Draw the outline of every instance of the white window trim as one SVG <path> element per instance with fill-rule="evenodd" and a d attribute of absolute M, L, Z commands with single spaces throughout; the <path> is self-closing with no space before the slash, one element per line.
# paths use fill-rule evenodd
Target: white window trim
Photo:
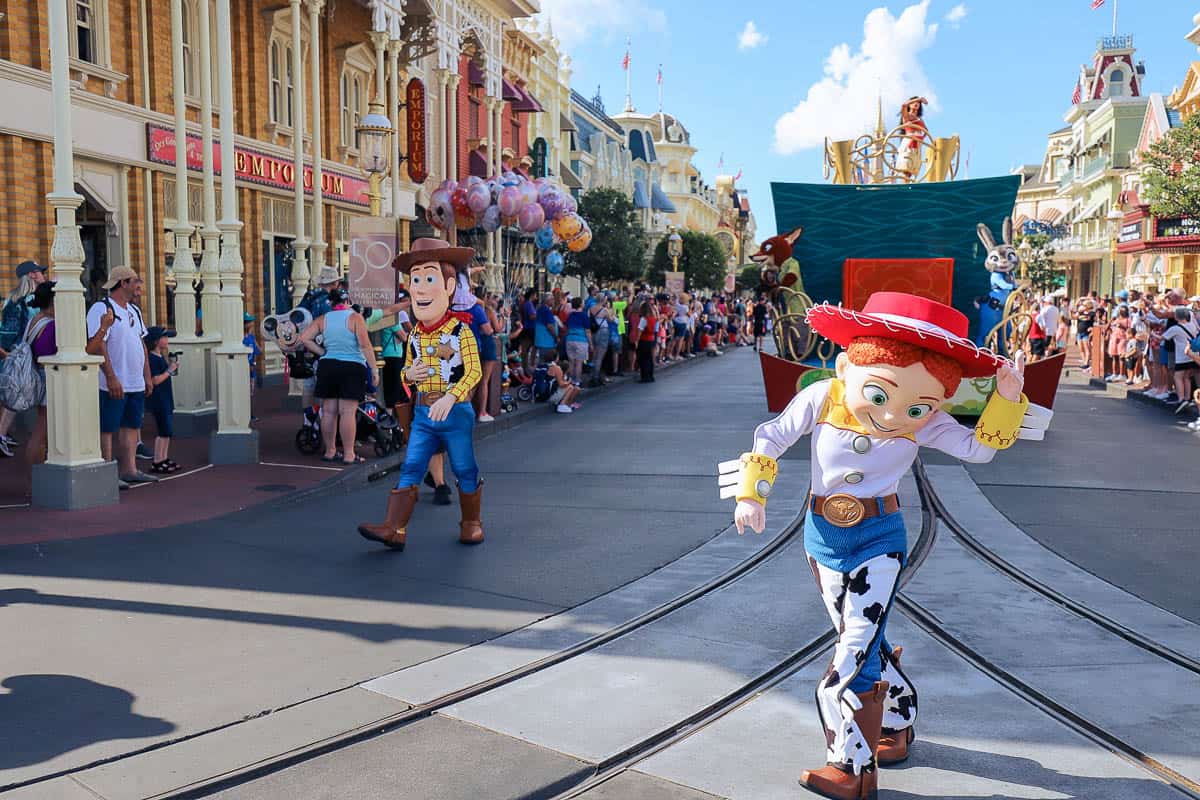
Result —
<path fill-rule="evenodd" d="M 356 127 L 359 119 L 366 114 L 372 95 L 372 83 L 376 68 L 374 52 L 367 44 L 360 43 L 355 45 L 341 49 L 338 54 L 340 64 L 338 84 L 339 102 L 338 108 L 339 134 L 339 144 L 338 151 L 343 161 L 358 155 Z M 358 107 L 354 109 L 353 96 L 354 79 L 359 81 L 360 90 Z M 348 110 L 351 117 L 348 131 L 344 129 L 342 112 L 344 108 Z M 351 97 L 346 96 L 347 91 Z"/>
<path fill-rule="evenodd" d="M 187 26 L 192 40 L 189 44 L 189 50 L 185 52 L 186 70 L 192 77 L 192 85 L 189 91 L 185 91 L 185 101 L 188 106 L 199 109 L 201 105 L 200 78 L 200 54 L 198 49 L 199 29 L 199 13 L 198 0 L 183 0 L 183 8 Z M 215 32 L 216 18 L 216 0 L 207 0 L 209 7 L 210 34 L 209 41 L 210 84 L 212 92 L 214 114 L 219 114 L 217 64 L 218 60 L 217 39 Z"/>
<path fill-rule="evenodd" d="M 270 58 L 270 49 L 272 44 L 279 45 L 280 61 L 280 99 L 279 110 L 282 112 L 287 110 L 288 89 L 287 74 L 292 67 L 289 51 L 293 45 L 291 26 L 291 10 L 289 5 L 279 9 L 263 11 L 269 27 L 267 50 L 266 88 L 268 93 L 268 112 L 272 78 Z M 298 84 L 305 93 L 306 101 L 311 88 L 307 83 L 309 72 L 308 61 L 311 36 L 307 16 L 301 14 L 301 75 L 293 78 L 293 85 Z M 286 123 L 268 118 L 266 127 L 271 136 L 289 139 L 293 136 L 293 128 L 295 105 L 295 94 L 293 89 L 292 118 Z M 305 131 L 304 141 L 308 143 L 312 137 Z"/>
<path fill-rule="evenodd" d="M 89 0 L 92 17 L 93 45 L 95 52 L 95 61 L 85 61 L 78 57 L 78 49 L 76 23 L 76 0 L 70 0 L 69 7 L 69 67 L 79 78 L 81 84 L 86 90 L 89 79 L 94 77 L 104 82 L 105 94 L 110 97 L 115 97 L 117 87 L 128 80 L 128 75 L 112 69 L 109 29 L 109 15 L 108 0 Z"/>

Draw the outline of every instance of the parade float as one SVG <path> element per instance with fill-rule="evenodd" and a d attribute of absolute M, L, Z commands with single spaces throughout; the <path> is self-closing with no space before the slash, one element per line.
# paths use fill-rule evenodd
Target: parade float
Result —
<path fill-rule="evenodd" d="M 995 353 L 1012 353 L 1024 346 L 1037 305 L 1031 289 L 1019 280 L 1019 256 L 1012 247 L 1009 216 L 1019 187 L 1019 176 L 959 180 L 960 144 L 958 136 L 934 138 L 923 120 L 924 98 L 914 97 L 904 104 L 898 126 L 888 129 L 880 109 L 875 130 L 852 140 L 825 141 L 825 184 L 771 183 L 779 236 L 766 239 L 752 258 L 763 269 L 759 292 L 769 295 L 772 333 L 778 355 L 759 353 L 769 410 L 779 413 L 802 387 L 831 376 L 837 345 L 813 332 L 804 318 L 815 301 L 861 311 L 870 295 L 878 291 L 907 292 L 951 305 L 971 319 L 971 340 Z M 1052 409 L 1065 356 L 1060 354 L 1027 366 L 1025 390 L 1032 403 Z M 966 379 L 944 408 L 956 416 L 978 416 L 994 386 L 989 379 Z M 998 243 L 992 232 L 1004 232 Z"/>

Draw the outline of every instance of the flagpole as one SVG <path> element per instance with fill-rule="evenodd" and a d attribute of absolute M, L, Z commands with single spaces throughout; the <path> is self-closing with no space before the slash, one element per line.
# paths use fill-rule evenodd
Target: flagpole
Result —
<path fill-rule="evenodd" d="M 661 137 L 664 142 L 666 141 L 665 115 L 663 112 L 663 86 L 662 65 L 660 64 L 658 70 L 657 83 L 658 81 L 658 110 L 660 118 Z"/>
<path fill-rule="evenodd" d="M 1118 26 L 1117 27 L 1118 15 L 1118 0 L 1113 0 L 1113 29 L 1112 34 L 1114 38 L 1117 36 Z"/>
<path fill-rule="evenodd" d="M 631 39 L 627 38 L 627 49 L 625 61 L 626 81 L 626 104 L 625 109 L 626 113 L 634 111 L 631 96 Z"/>

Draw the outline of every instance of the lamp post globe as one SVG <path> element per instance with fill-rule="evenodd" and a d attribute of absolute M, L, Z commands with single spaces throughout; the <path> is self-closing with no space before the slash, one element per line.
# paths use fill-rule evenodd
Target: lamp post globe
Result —
<path fill-rule="evenodd" d="M 372 216 L 380 216 L 382 195 L 381 190 L 382 177 L 388 168 L 388 143 L 392 130 L 392 123 L 384 113 L 384 107 L 372 102 L 367 113 L 361 120 L 356 129 L 360 154 L 360 166 L 369 176 L 370 212 Z"/>

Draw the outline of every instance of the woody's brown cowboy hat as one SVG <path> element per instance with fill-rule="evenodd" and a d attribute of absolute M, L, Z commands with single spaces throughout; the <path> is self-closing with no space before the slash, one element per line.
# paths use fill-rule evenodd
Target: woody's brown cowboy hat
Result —
<path fill-rule="evenodd" d="M 450 246 L 445 240 L 433 238 L 418 238 L 413 243 L 410 251 L 397 255 L 391 265 L 400 272 L 407 272 L 413 264 L 434 261 L 453 264 L 457 268 L 464 268 L 474 260 L 476 254 L 474 248 Z"/>

